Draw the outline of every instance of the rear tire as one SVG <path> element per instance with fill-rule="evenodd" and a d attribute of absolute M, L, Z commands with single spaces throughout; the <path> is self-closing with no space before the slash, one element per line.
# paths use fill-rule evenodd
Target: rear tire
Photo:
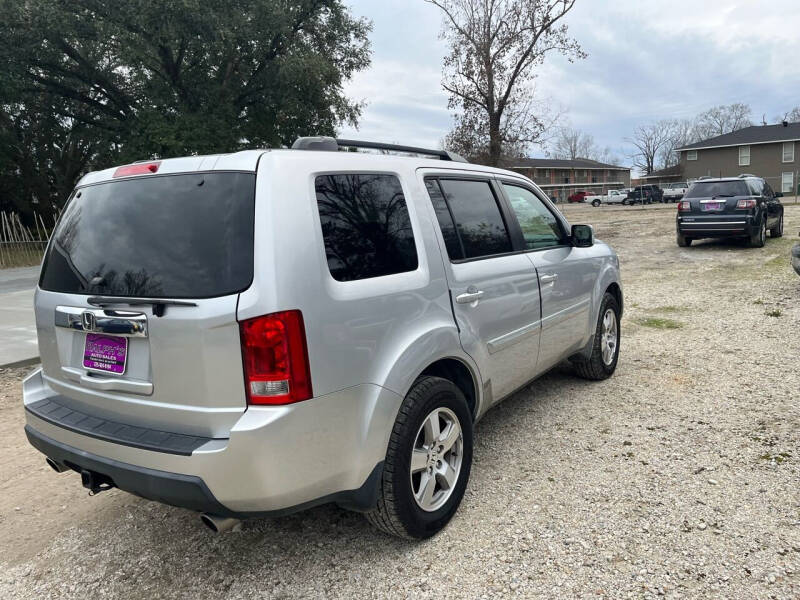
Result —
<path fill-rule="evenodd" d="M 623 206 L 627 206 L 628 204 L 628 200 L 623 198 L 622 203 Z"/>
<path fill-rule="evenodd" d="M 389 534 L 410 539 L 424 539 L 432 536 L 445 527 L 455 513 L 464 495 L 471 468 L 473 445 L 472 414 L 460 389 L 449 380 L 425 375 L 416 382 L 406 396 L 399 410 L 390 438 L 381 481 L 377 507 L 366 514 L 366 518 L 376 527 Z M 412 465 L 412 456 L 425 458 L 420 452 L 427 453 L 427 466 Z M 454 480 L 448 485 L 445 473 L 456 464 Z M 445 427 L 438 436 L 430 429 L 435 421 L 437 429 L 444 422 Z M 461 429 L 456 438 L 452 440 L 448 432 L 454 432 L 453 422 Z M 433 490 L 426 496 L 426 480 L 432 480 Z M 450 449 L 443 448 L 450 442 Z"/>
<path fill-rule="evenodd" d="M 779 219 L 778 225 L 770 230 L 770 237 L 775 238 L 779 238 L 783 236 L 783 226 L 784 216 L 782 213 Z"/>
<path fill-rule="evenodd" d="M 687 247 L 691 246 L 692 238 L 689 238 L 678 232 L 676 238 L 677 236 L 677 245 L 680 247 Z"/>
<path fill-rule="evenodd" d="M 595 207 L 599 207 L 601 204 L 600 200 L 593 200 L 592 202 L 592 206 Z"/>
<path fill-rule="evenodd" d="M 760 248 L 764 247 L 766 240 L 766 220 L 765 216 L 762 216 L 762 222 L 758 230 L 755 234 L 751 235 L 749 239 L 749 246 L 756 248 Z"/>
<path fill-rule="evenodd" d="M 591 355 L 589 359 L 583 358 L 573 358 L 573 364 L 577 375 L 582 378 L 590 380 L 605 380 L 615 372 L 619 356 L 619 348 L 621 333 L 619 311 L 619 305 L 616 298 L 610 293 L 606 292 L 601 302 Z"/>

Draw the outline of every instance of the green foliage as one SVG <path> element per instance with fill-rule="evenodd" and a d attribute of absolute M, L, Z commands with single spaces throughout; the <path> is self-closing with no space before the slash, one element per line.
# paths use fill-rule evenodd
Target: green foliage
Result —
<path fill-rule="evenodd" d="M 671 319 L 655 317 L 648 317 L 637 320 L 640 325 L 647 327 L 659 329 L 678 329 L 683 327 L 683 323 Z"/>
<path fill-rule="evenodd" d="M 352 17 L 342 0 L 221 0 L 217 2 L 178 0 L 168 2 L 92 0 L 0 0 L 0 143 L 0 198 L 10 198 L 24 211 L 35 197 L 43 203 L 61 202 L 80 174 L 87 170 L 140 159 L 236 151 L 248 147 L 278 147 L 291 144 L 298 135 L 333 135 L 338 125 L 357 122 L 362 106 L 343 96 L 343 82 L 370 64 L 369 22 Z"/>

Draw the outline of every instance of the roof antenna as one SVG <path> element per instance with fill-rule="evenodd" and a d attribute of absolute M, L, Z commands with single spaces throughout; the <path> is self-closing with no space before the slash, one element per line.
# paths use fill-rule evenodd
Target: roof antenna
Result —
<path fill-rule="evenodd" d="M 763 113 L 762 116 L 762 126 L 767 126 L 767 122 L 765 117 L 765 113 Z"/>

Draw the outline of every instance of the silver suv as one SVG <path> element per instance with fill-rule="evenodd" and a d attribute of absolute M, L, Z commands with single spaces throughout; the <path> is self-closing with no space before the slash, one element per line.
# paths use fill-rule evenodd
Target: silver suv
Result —
<path fill-rule="evenodd" d="M 609 377 L 617 365 L 623 302 L 617 255 L 585 225 L 571 226 L 533 182 L 512 172 L 470 164 L 447 152 L 323 138 L 300 138 L 293 148 L 143 162 L 87 174 L 72 193 L 47 251 L 34 301 L 42 367 L 24 381 L 27 437 L 56 472 L 76 471 L 92 495 L 112 486 L 157 501 L 202 512 L 204 522 L 217 532 L 234 527 L 244 518 L 284 514 L 328 502 L 365 513 L 372 523 L 391 534 L 415 538 L 429 537 L 447 525 L 463 497 L 471 469 L 474 423 L 498 402 L 567 358 L 579 376 L 597 380 Z"/>

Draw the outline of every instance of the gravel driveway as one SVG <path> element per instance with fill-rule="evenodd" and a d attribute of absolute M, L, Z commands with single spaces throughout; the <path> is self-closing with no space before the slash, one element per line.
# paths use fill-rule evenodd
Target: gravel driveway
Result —
<path fill-rule="evenodd" d="M 613 244 L 621 256 L 626 303 L 619 369 L 612 379 L 594 384 L 574 378 L 563 365 L 492 410 L 477 427 L 472 478 L 460 511 L 442 534 L 424 543 L 401 542 L 373 530 L 360 516 L 329 506 L 285 518 L 248 522 L 242 532 L 215 537 L 202 527 L 196 515 L 113 491 L 88 499 L 75 474 L 54 475 L 23 439 L 18 370 L 0 372 L 0 562 L 0 598 L 168 597 L 173 598 L 405 597 L 433 598 L 522 596 L 547 598 L 694 597 L 719 598 L 799 598 L 800 592 L 800 280 L 789 267 L 788 250 L 800 226 L 800 206 L 786 207 L 786 239 L 769 240 L 763 250 L 709 241 L 683 250 L 674 245 L 674 205 L 642 208 L 567 206 L 570 221 L 594 223 L 598 237 Z"/>

